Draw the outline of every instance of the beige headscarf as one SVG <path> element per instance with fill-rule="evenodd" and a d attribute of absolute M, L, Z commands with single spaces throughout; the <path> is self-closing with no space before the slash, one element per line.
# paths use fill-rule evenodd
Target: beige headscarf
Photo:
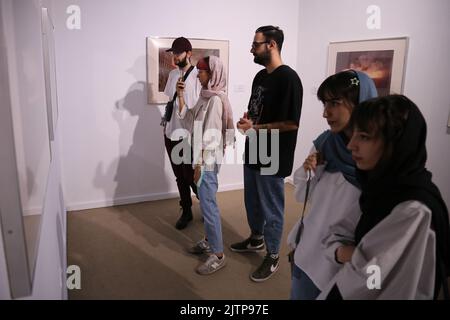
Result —
<path fill-rule="evenodd" d="M 214 96 L 219 96 L 222 102 L 223 107 L 222 118 L 222 132 L 224 139 L 224 148 L 228 145 L 234 145 L 235 140 L 235 136 L 233 116 L 231 105 L 226 93 L 226 71 L 221 61 L 218 57 L 210 55 L 209 58 L 209 70 L 211 74 L 211 78 L 208 83 L 207 89 L 203 88 L 201 89 L 200 96 L 208 99 Z M 197 68 L 205 70 L 204 66 L 206 63 L 203 57 L 197 64 Z"/>

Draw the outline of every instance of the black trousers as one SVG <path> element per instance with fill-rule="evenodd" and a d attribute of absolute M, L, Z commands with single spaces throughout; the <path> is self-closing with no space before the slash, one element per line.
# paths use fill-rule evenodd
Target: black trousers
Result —
<path fill-rule="evenodd" d="M 167 151 L 176 180 L 177 185 L 180 197 L 180 205 L 183 209 L 187 209 L 191 208 L 192 204 L 191 193 L 191 187 L 193 191 L 197 196 L 197 188 L 193 180 L 194 170 L 192 167 L 192 149 L 189 156 L 189 163 L 174 164 L 171 157 L 172 149 L 184 140 L 173 141 L 169 139 L 164 135 L 166 151 Z M 183 157 L 183 151 L 179 152 L 180 157 Z"/>

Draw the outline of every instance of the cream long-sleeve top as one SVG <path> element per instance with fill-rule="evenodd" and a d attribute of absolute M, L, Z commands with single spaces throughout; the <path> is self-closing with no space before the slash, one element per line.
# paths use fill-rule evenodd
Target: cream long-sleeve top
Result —
<path fill-rule="evenodd" d="M 334 260 L 335 246 L 325 247 L 324 241 L 330 233 L 330 228 L 340 220 L 344 228 L 351 231 L 346 233 L 348 243 L 352 243 L 354 230 L 361 214 L 358 201 L 360 194 L 360 190 L 346 180 L 341 172 L 332 173 L 325 171 L 325 164 L 318 166 L 310 182 L 309 201 L 308 209 L 304 218 L 304 229 L 294 255 L 295 264 L 306 273 L 321 291 L 343 266 Z M 305 198 L 307 176 L 302 165 L 294 174 L 295 196 L 297 201 L 303 203 Z M 288 235 L 288 245 L 295 249 L 295 240 L 300 221 L 299 219 Z M 309 154 L 316 152 L 314 146 Z"/>
<path fill-rule="evenodd" d="M 198 163 L 198 152 L 203 150 L 203 161 L 207 161 L 205 169 L 208 170 L 213 170 L 213 163 L 220 165 L 223 155 L 223 142 L 224 140 L 222 128 L 223 123 L 222 119 L 223 113 L 223 104 L 219 96 L 214 96 L 208 99 L 200 96 L 195 106 L 191 109 L 184 107 L 181 112 L 177 109 L 177 117 L 181 119 L 185 129 L 189 131 L 192 135 L 192 143 L 194 151 L 194 160 L 193 164 Z"/>

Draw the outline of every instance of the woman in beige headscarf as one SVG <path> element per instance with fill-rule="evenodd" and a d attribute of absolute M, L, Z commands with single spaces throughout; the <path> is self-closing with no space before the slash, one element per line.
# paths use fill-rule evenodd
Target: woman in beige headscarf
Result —
<path fill-rule="evenodd" d="M 223 252 L 223 246 L 220 214 L 216 199 L 218 184 L 217 176 L 224 151 L 226 145 L 234 143 L 234 134 L 232 110 L 226 92 L 226 76 L 224 67 L 220 59 L 214 56 L 209 56 L 202 59 L 197 63 L 198 77 L 202 87 L 199 99 L 195 107 L 189 110 L 181 104 L 177 113 L 180 118 L 189 118 L 184 122 L 189 124 L 189 130 L 193 133 L 194 165 L 194 180 L 197 184 L 201 210 L 203 216 L 206 236 L 188 251 L 195 254 L 209 253 L 207 261 L 196 269 L 198 273 L 204 275 L 213 273 L 225 266 L 225 256 Z"/>

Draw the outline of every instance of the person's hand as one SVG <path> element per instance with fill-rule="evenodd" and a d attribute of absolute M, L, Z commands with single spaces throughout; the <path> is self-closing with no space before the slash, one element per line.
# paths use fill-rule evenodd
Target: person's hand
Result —
<path fill-rule="evenodd" d="M 355 249 L 355 246 L 349 245 L 345 245 L 336 249 L 336 260 L 341 263 L 345 263 L 351 261 L 353 253 Z"/>
<path fill-rule="evenodd" d="M 177 83 L 176 87 L 177 95 L 178 97 L 182 97 L 184 93 L 185 85 L 184 81 L 180 78 Z"/>
<path fill-rule="evenodd" d="M 251 129 L 253 126 L 253 121 L 248 118 L 248 115 L 246 111 L 241 119 L 237 122 L 236 126 L 238 130 L 239 130 L 245 134 L 247 130 Z"/>
<path fill-rule="evenodd" d="M 200 165 L 196 165 L 194 171 L 194 175 L 193 180 L 194 178 L 194 183 L 196 183 L 196 185 L 199 180 L 201 175 L 201 167 Z"/>
<path fill-rule="evenodd" d="M 317 152 L 314 153 L 310 154 L 305 160 L 303 164 L 303 167 L 305 171 L 306 172 L 310 170 L 315 172 L 317 165 L 323 164 L 319 153 Z"/>

